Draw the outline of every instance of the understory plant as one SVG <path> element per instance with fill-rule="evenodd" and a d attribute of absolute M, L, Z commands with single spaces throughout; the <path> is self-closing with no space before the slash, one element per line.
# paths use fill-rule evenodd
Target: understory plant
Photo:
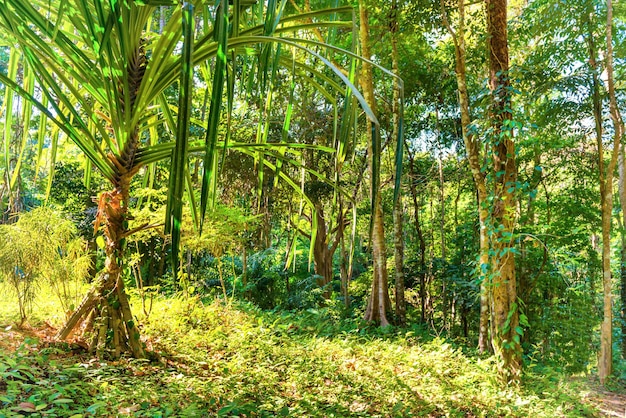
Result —
<path fill-rule="evenodd" d="M 15 224 L 0 225 L 0 276 L 12 287 L 18 301 L 21 326 L 27 319 L 41 281 L 45 281 L 58 299 L 64 311 L 70 311 L 89 271 L 91 260 L 86 251 L 84 241 L 78 236 L 75 225 L 60 213 L 45 207 L 40 207 L 28 212 L 23 212 Z"/>

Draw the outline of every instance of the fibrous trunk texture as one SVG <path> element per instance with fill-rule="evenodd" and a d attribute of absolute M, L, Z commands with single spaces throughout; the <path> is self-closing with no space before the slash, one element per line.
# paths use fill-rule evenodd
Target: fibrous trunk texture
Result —
<path fill-rule="evenodd" d="M 125 227 L 126 218 L 128 189 L 119 185 L 114 191 L 105 193 L 101 196 L 98 216 L 104 226 L 106 260 L 104 269 L 100 274 L 95 283 L 78 307 L 61 330 L 57 333 L 57 338 L 64 339 L 85 319 L 87 319 L 83 335 L 89 343 L 90 352 L 96 352 L 99 357 L 108 356 L 115 358 L 126 352 L 137 358 L 144 358 L 144 353 L 138 328 L 131 312 L 121 273 L 122 268 L 119 263 L 122 258 L 122 243 L 127 231 Z"/>
<path fill-rule="evenodd" d="M 119 155 L 109 154 L 109 158 L 115 169 L 117 174 L 113 184 L 113 190 L 100 195 L 97 216 L 94 229 L 97 233 L 101 225 L 105 241 L 105 267 L 96 280 L 94 285 L 65 325 L 57 334 L 57 338 L 64 339 L 86 318 L 86 325 L 83 330 L 83 334 L 90 343 L 90 352 L 96 352 L 99 357 L 107 356 L 117 358 L 123 353 L 128 353 L 137 358 L 145 357 L 138 327 L 132 315 L 128 298 L 125 292 L 122 274 L 123 246 L 125 238 L 130 234 L 127 225 L 130 181 L 140 168 L 135 163 L 135 157 L 139 144 L 139 129 L 130 127 L 128 137 Z M 126 74 L 120 75 L 118 80 L 119 98 L 118 105 L 123 114 L 132 114 L 135 110 L 135 103 L 147 65 L 147 58 L 143 44 L 145 40 L 140 40 L 127 64 Z"/>

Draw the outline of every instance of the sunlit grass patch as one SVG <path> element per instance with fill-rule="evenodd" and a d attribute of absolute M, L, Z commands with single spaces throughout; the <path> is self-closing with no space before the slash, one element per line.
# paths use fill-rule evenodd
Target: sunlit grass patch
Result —
<path fill-rule="evenodd" d="M 32 309 L 29 313 L 27 323 L 31 326 L 36 327 L 46 323 L 56 327 L 61 325 L 66 318 L 67 313 L 62 308 L 60 302 L 48 284 L 42 281 L 38 281 L 36 291 L 36 296 L 32 304 Z M 0 325 L 11 326 L 18 324 L 20 319 L 17 296 L 14 289 L 5 282 L 0 281 L 0 317 Z M 84 284 L 76 286 L 73 296 L 73 303 L 76 304 L 87 289 L 89 285 Z"/>
<path fill-rule="evenodd" d="M 540 397 L 523 389 L 503 387 L 497 380 L 493 360 L 468 356 L 441 338 L 423 342 L 399 332 L 385 335 L 356 332 L 349 326 L 350 332 L 339 332 L 335 335 L 320 335 L 305 330 L 315 328 L 314 317 L 270 314 L 248 307 L 215 302 L 203 305 L 197 300 L 164 299 L 157 302 L 159 306 L 145 323 L 145 334 L 151 338 L 157 350 L 162 350 L 201 368 L 210 378 L 197 390 L 208 398 L 217 399 L 224 393 L 230 394 L 222 408 L 245 412 L 251 404 L 260 412 L 307 416 L 443 416 L 580 416 L 581 408 L 574 392 L 561 391 L 561 397 L 547 395 Z"/>
<path fill-rule="evenodd" d="M 156 296 L 148 316 L 142 313 L 141 302 L 136 296 L 133 301 L 147 346 L 152 352 L 148 360 L 121 359 L 116 361 L 97 360 L 71 345 L 51 343 L 30 338 L 13 354 L 14 347 L 0 345 L 0 416 L 16 416 L 25 412 L 32 416 L 70 416 L 204 417 L 208 416 L 385 417 L 419 416 L 482 417 L 502 416 L 521 417 L 575 417 L 594 416 L 593 410 L 581 403 L 582 386 L 559 373 L 526 372 L 522 388 L 506 387 L 496 379 L 496 368 L 492 358 L 482 359 L 471 350 L 464 350 L 441 338 L 433 338 L 418 328 L 381 331 L 354 320 L 340 320 L 322 309 L 303 312 L 266 312 L 246 303 L 217 301 L 203 302 L 198 298 Z M 52 297 L 35 318 L 39 321 L 62 317 L 63 313 Z M 10 321 L 11 304 L 3 299 L 0 318 Z M 20 404 L 32 405 L 34 410 L 20 411 Z M 11 330 L 14 339 L 20 335 Z"/>

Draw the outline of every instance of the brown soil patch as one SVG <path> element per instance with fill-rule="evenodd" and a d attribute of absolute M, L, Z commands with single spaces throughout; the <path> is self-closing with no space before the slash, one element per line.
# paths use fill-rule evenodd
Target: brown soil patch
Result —
<path fill-rule="evenodd" d="M 0 329 L 0 351 L 13 352 L 28 338 L 34 338 L 38 340 L 38 347 L 44 347 L 53 345 L 57 342 L 54 337 L 57 331 L 57 329 L 46 323 L 37 327 L 33 327 L 27 324 L 20 327 L 14 326 L 2 326 Z"/>
<path fill-rule="evenodd" d="M 602 417 L 613 417 L 626 418 L 626 388 L 624 388 L 624 392 L 612 392 L 607 390 L 600 385 L 596 376 L 590 380 L 590 388 L 592 392 L 589 396 L 589 400 L 599 411 Z"/>

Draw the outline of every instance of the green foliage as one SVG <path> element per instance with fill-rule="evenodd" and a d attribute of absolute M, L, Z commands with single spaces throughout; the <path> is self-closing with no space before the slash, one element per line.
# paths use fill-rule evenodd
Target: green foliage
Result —
<path fill-rule="evenodd" d="M 537 299 L 533 298 L 529 301 L 534 306 L 530 319 L 531 323 L 529 344 L 525 347 L 528 354 L 530 368 L 540 365 L 549 366 L 560 372 L 577 373 L 589 371 L 596 361 L 594 353 L 598 342 L 593 334 L 589 330 L 594 328 L 599 322 L 599 317 L 594 312 L 594 300 L 585 288 L 568 287 L 554 293 L 543 287 L 541 298 L 543 302 L 540 306 L 536 304 Z"/>
<path fill-rule="evenodd" d="M 80 418 L 99 411 L 98 405 L 91 402 L 91 386 L 85 383 L 85 369 L 79 365 L 63 361 L 63 357 L 69 346 L 64 349 L 41 347 L 37 339 L 28 338 L 12 353 L 7 353 L 0 349 L 0 415 L 4 417 L 65 417 Z"/>
<path fill-rule="evenodd" d="M 248 295 L 251 301 L 263 309 L 273 309 L 279 305 L 286 299 L 287 293 L 286 281 L 289 275 L 283 268 L 284 264 L 283 256 L 275 248 L 271 248 L 252 254 L 248 259 L 247 286 L 242 289 L 242 294 Z"/>
<path fill-rule="evenodd" d="M 66 219 L 59 213 L 45 207 L 41 207 L 28 212 L 23 213 L 15 224 L 7 225 L 0 225 L 0 275 L 11 285 L 18 299 L 20 312 L 20 319 L 22 323 L 27 319 L 40 282 L 44 280 L 48 282 L 53 292 L 59 299 L 65 311 L 69 311 L 75 302 L 78 291 L 82 290 L 82 283 L 89 270 L 91 261 L 85 252 L 85 243 L 76 236 L 76 229 L 72 222 Z"/>
<path fill-rule="evenodd" d="M 101 179 L 92 175 L 90 187 L 86 187 L 84 183 L 84 170 L 80 168 L 80 164 L 76 161 L 58 162 L 55 164 L 54 175 L 50 191 L 49 202 L 63 212 L 69 215 L 76 225 L 80 233 L 86 239 L 93 237 L 93 222 L 95 218 L 95 204 L 92 199 L 97 195 L 96 180 L 103 181 Z"/>
<path fill-rule="evenodd" d="M 203 305 L 197 304 L 190 312 L 187 302 L 168 299 L 159 301 L 159 307 L 146 325 L 145 333 L 159 339 L 156 348 L 182 375 L 179 380 L 193 389 L 194 396 L 187 395 L 184 404 L 208 408 L 206 413 L 226 415 L 255 413 L 261 416 L 378 416 L 445 415 L 456 416 L 492 414 L 506 416 L 578 416 L 589 409 L 580 404 L 578 388 L 563 388 L 553 394 L 548 390 L 539 395 L 532 390 L 501 389 L 494 377 L 495 365 L 490 361 L 474 360 L 441 339 L 430 340 L 419 330 L 390 329 L 382 333 L 376 328 L 363 327 L 359 322 L 334 319 L 327 309 L 310 310 L 300 314 L 287 313 L 275 314 L 264 312 L 250 306 L 237 304 L 230 307 L 218 302 Z M 550 385 L 549 381 L 533 376 L 533 385 Z M 132 395 L 122 394 L 122 402 Z M 165 394 L 165 403 L 171 395 Z"/>
<path fill-rule="evenodd" d="M 268 312 L 246 303 L 201 302 L 199 298 L 160 297 L 154 299 L 155 307 L 149 318 L 140 317 L 148 346 L 152 351 L 151 360 L 96 361 L 80 355 L 82 348 L 76 344 L 48 343 L 29 338 L 13 352 L 5 343 L 19 338 L 15 332 L 0 331 L 0 416 L 56 416 L 60 417 L 113 416 L 155 417 L 180 416 L 308 416 L 312 417 L 385 416 L 453 416 L 568 417 L 594 416 L 594 410 L 580 401 L 587 388 L 581 382 L 568 379 L 559 371 L 545 367 L 526 372 L 521 388 L 503 388 L 495 378 L 495 364 L 492 359 L 480 360 L 473 350 L 463 350 L 440 338 L 433 339 L 421 327 L 380 329 L 355 320 L 341 319 L 333 306 L 299 312 Z"/>

